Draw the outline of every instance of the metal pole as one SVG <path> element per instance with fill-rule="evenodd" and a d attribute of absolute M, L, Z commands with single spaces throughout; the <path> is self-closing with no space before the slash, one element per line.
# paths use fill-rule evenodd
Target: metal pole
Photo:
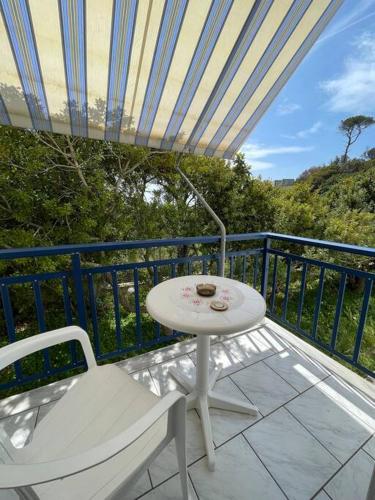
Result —
<path fill-rule="evenodd" d="M 226 232 L 226 228 L 221 220 L 210 206 L 206 201 L 202 195 L 195 187 L 189 179 L 180 168 L 180 167 L 176 165 L 176 169 L 200 201 L 205 208 L 207 210 L 218 225 L 220 229 L 221 234 L 220 251 L 221 256 L 220 259 L 220 276 L 224 277 L 225 266 Z"/>

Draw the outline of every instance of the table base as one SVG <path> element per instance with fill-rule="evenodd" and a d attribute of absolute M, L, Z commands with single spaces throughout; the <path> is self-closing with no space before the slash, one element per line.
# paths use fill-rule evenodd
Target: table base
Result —
<path fill-rule="evenodd" d="M 187 408 L 190 409 L 194 408 L 198 410 L 201 420 L 202 429 L 204 442 L 207 454 L 209 470 L 214 471 L 215 467 L 215 460 L 214 447 L 209 412 L 210 407 L 218 409 L 243 413 L 256 416 L 259 410 L 251 404 L 221 394 L 213 390 L 215 384 L 217 379 L 220 375 L 222 368 L 216 367 L 209 374 L 209 349 L 210 341 L 208 336 L 200 335 L 197 340 L 197 375 L 195 384 L 186 376 L 176 369 L 172 368 L 169 371 L 175 380 L 187 390 Z"/>

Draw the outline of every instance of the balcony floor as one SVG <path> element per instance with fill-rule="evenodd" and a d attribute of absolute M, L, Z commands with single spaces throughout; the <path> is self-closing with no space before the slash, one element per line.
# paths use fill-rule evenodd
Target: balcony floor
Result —
<path fill-rule="evenodd" d="M 212 339 L 212 357 L 225 368 L 215 388 L 228 395 L 250 401 L 259 407 L 261 416 L 254 417 L 214 409 L 210 410 L 216 453 L 216 471 L 208 472 L 201 434 L 198 413 L 194 410 L 188 411 L 187 428 L 187 451 L 193 499 L 221 500 L 278 499 L 365 500 L 372 471 L 375 465 L 375 425 L 374 384 L 363 379 L 337 363 L 273 322 L 267 319 L 263 325 L 243 335 Z M 0 401 L 0 425 L 4 427 L 16 446 L 22 446 L 31 439 L 34 428 L 77 378 L 72 378 Z M 118 363 L 138 380 L 160 396 L 178 386 L 168 374 L 169 367 L 177 366 L 188 374 L 193 374 L 195 360 L 195 340 L 189 340 Z M 174 449 L 173 443 L 162 453 L 124 499 L 165 500 L 179 498 L 180 493 Z M 18 498 L 14 493 L 2 491 L 0 499 Z"/>

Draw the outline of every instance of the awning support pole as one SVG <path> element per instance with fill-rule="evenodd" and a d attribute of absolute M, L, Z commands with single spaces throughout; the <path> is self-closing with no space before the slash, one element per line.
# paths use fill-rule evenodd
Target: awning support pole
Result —
<path fill-rule="evenodd" d="M 226 228 L 221 220 L 210 206 L 206 201 L 203 196 L 195 187 L 190 180 L 182 170 L 176 164 L 176 169 L 181 176 L 189 186 L 194 193 L 208 212 L 218 225 L 220 229 L 221 234 L 220 249 L 220 266 L 219 270 L 220 276 L 224 277 L 225 265 L 226 239 Z"/>

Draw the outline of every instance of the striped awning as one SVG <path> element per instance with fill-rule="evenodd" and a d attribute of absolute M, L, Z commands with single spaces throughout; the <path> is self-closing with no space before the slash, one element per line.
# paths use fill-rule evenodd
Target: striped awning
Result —
<path fill-rule="evenodd" d="M 0 123 L 8 125 L 173 150 L 232 158 L 339 7 L 341 0 L 26 0 L 0 0 Z"/>

